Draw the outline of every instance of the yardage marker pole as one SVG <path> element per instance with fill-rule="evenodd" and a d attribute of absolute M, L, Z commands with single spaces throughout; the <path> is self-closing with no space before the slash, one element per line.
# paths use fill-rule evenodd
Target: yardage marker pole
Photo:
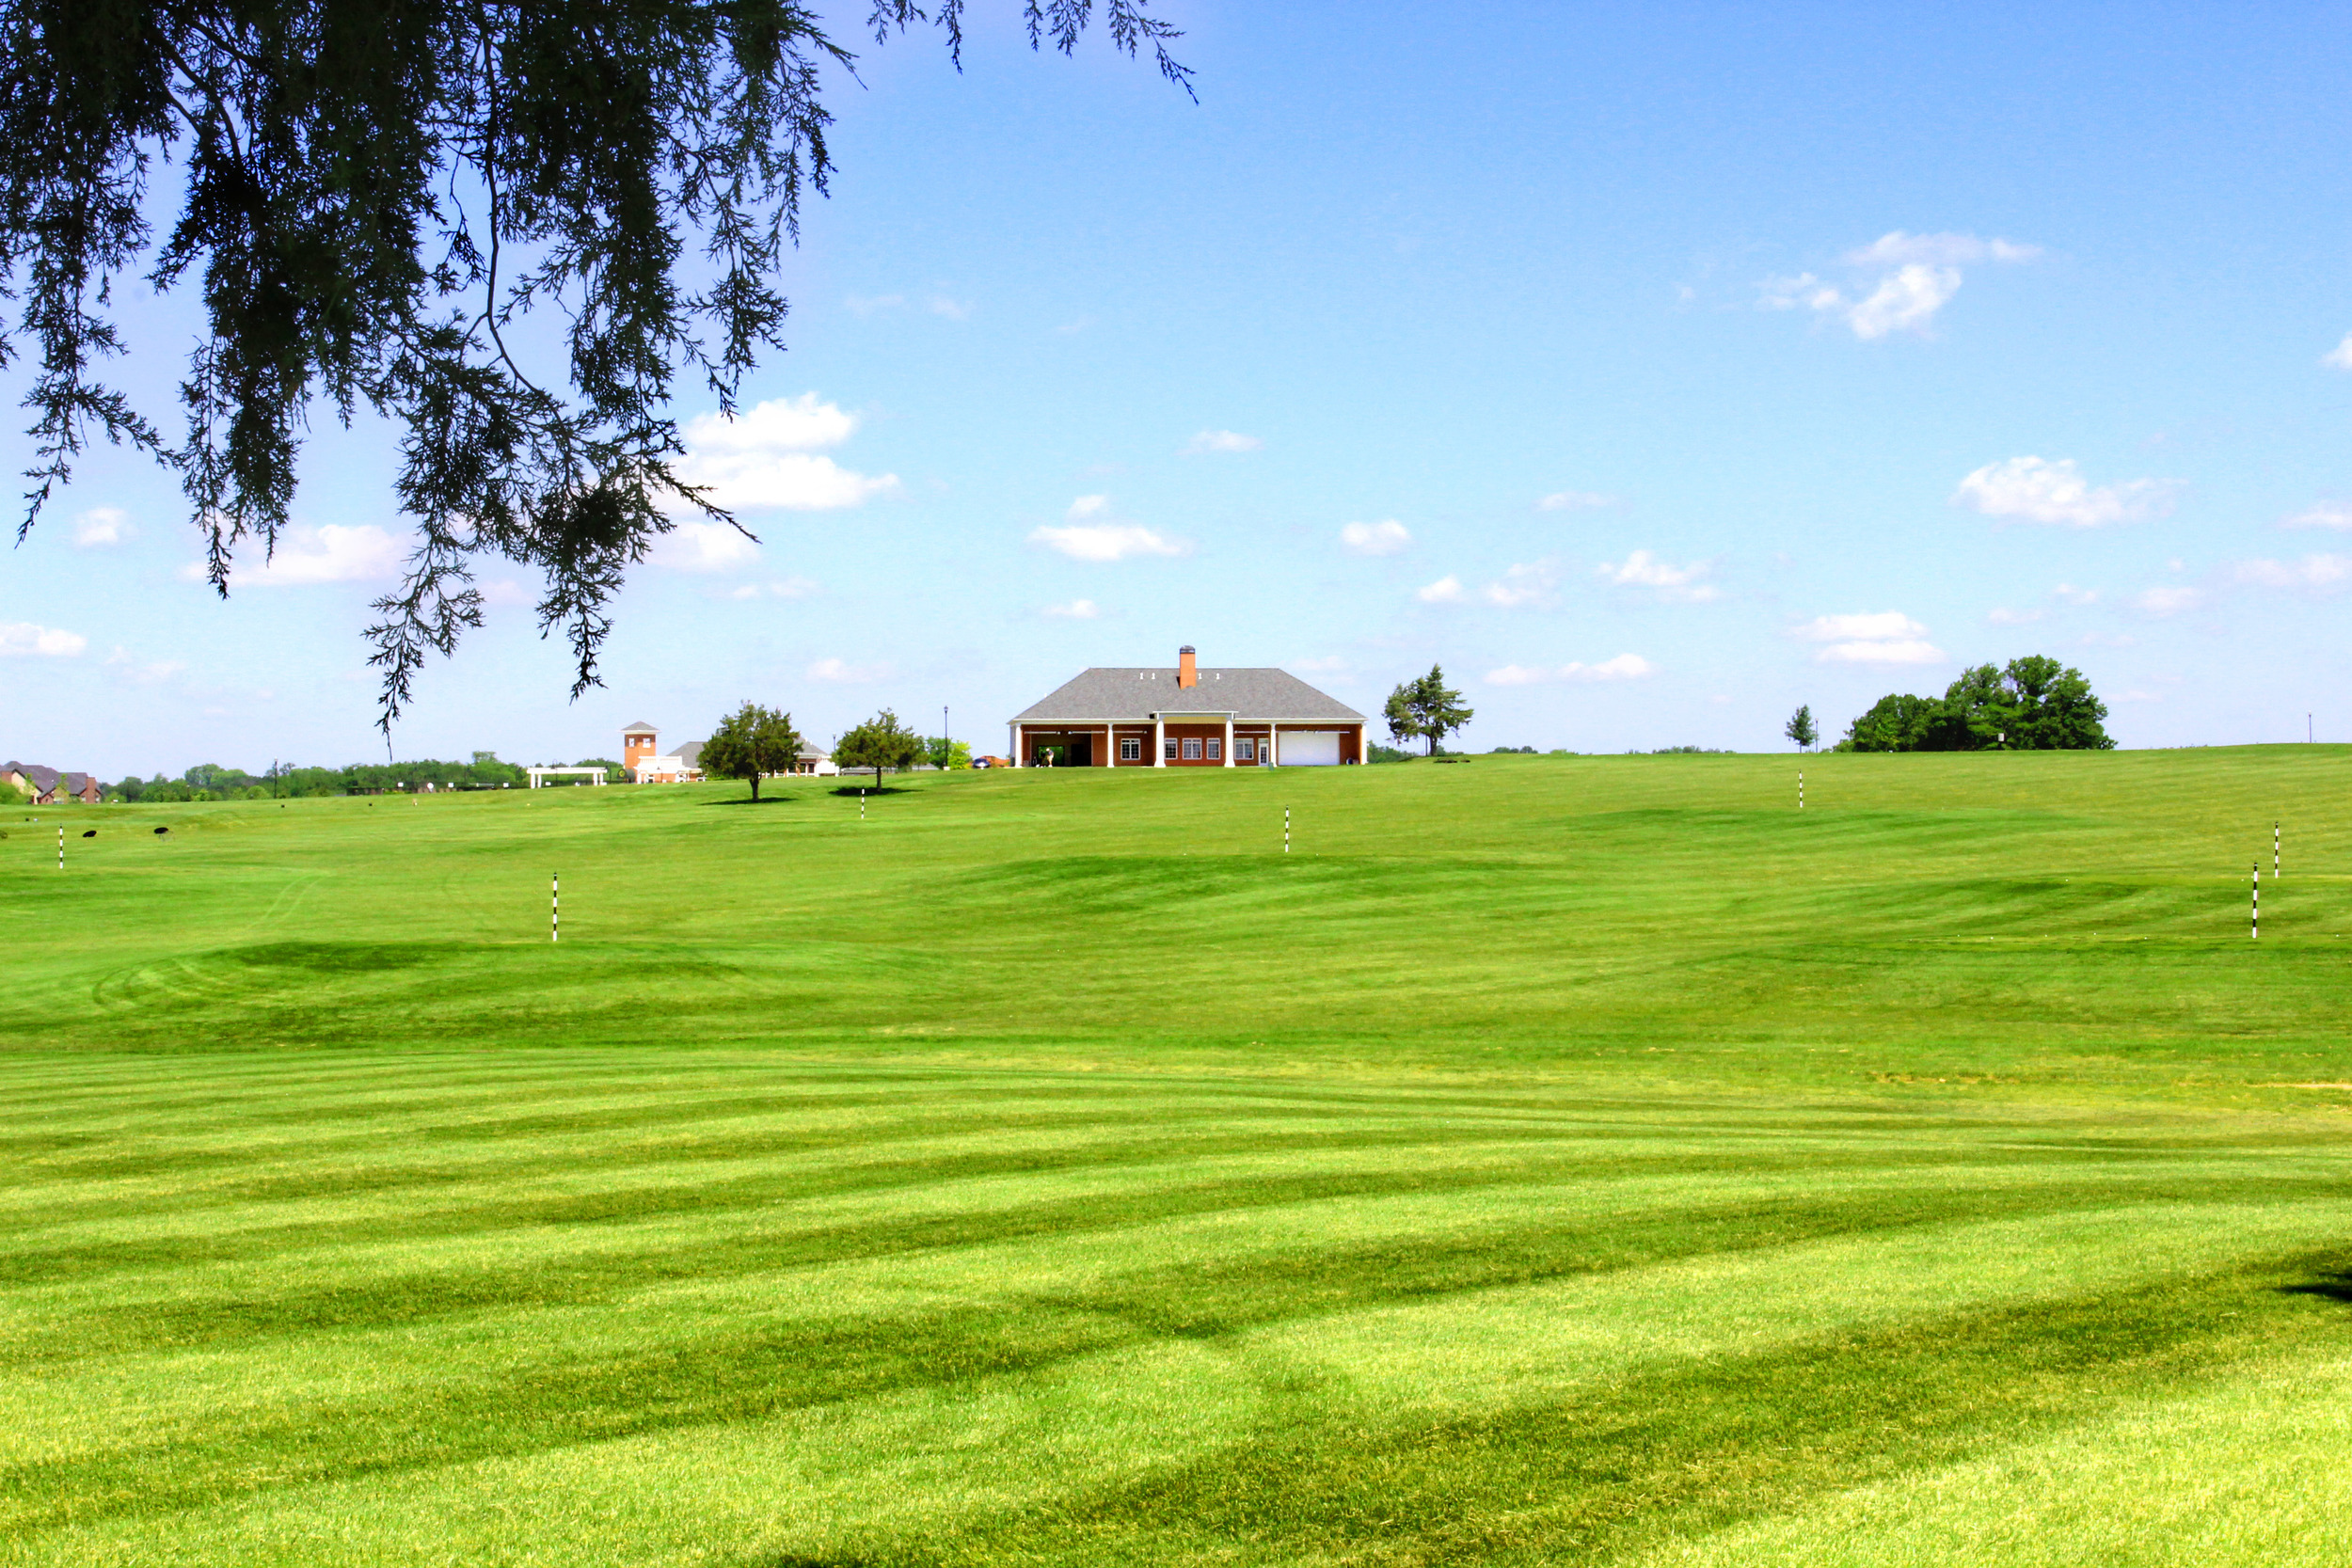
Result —
<path fill-rule="evenodd" d="M 560 942 L 560 873 L 551 873 L 551 904 L 550 908 L 551 925 L 551 942 Z"/>
<path fill-rule="evenodd" d="M 57 868 L 61 873 L 65 867 L 65 830 L 61 827 L 58 831 L 58 845 Z"/>
<path fill-rule="evenodd" d="M 1286 804 L 1284 813 L 1283 851 L 1286 855 L 1291 852 L 1291 808 Z"/>
<path fill-rule="evenodd" d="M 2252 883 L 2252 893 L 2249 939 L 2259 940 L 2259 889 L 2260 885 L 2259 865 L 2257 862 L 2253 869 Z"/>
<path fill-rule="evenodd" d="M 2280 824 L 2274 820 L 2274 880 L 2279 879 L 2280 868 Z"/>
<path fill-rule="evenodd" d="M 860 814 L 861 823 L 866 819 L 866 790 L 861 788 L 859 797 Z"/>
<path fill-rule="evenodd" d="M 1801 769 L 1798 774 L 1797 798 L 1798 810 L 1804 809 L 1804 773 Z"/>

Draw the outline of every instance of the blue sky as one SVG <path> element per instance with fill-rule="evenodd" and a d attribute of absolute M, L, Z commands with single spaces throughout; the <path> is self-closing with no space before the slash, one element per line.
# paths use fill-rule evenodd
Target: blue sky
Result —
<path fill-rule="evenodd" d="M 1209 664 L 1282 664 L 1363 709 L 1437 660 L 1478 711 L 1466 743 L 1598 751 L 1685 744 L 1769 749 L 1800 702 L 1833 734 L 1886 690 L 1940 690 L 1963 665 L 2046 651 L 2090 674 L 2125 746 L 2295 740 L 2352 738 L 2343 592 L 2352 586 L 2352 182 L 2342 146 L 2352 23 L 2340 8 L 1390 7 L 1172 6 L 1200 104 L 1094 41 L 1073 61 L 1029 55 L 1006 7 L 980 6 L 961 77 L 925 38 L 864 50 L 863 87 L 835 80 L 834 196 L 811 207 L 787 277 L 789 349 L 759 372 L 742 422 L 696 425 L 696 461 L 762 538 L 756 549 L 688 529 L 626 591 L 600 689 L 571 705 L 562 647 L 536 638 L 528 582 L 494 566 L 491 623 L 428 675 L 394 739 L 399 754 L 616 755 L 621 724 L 648 719 L 678 741 L 748 696 L 828 736 L 880 706 L 1000 750 L 1005 719 L 1085 665 L 1167 662 L 1188 641 Z M 0 751 L 105 774 L 381 756 L 359 630 L 398 551 L 386 433 L 321 423 L 282 565 L 222 604 L 183 575 L 197 551 L 168 477 L 102 451 L 0 571 Z M 165 415 L 192 318 L 131 290 L 125 381 Z"/>

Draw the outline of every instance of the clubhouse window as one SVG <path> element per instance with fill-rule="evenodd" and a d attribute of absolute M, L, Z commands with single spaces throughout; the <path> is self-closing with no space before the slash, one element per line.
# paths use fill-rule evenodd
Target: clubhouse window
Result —
<path fill-rule="evenodd" d="M 1201 756 L 1201 741 L 1196 737 L 1186 737 L 1182 740 L 1182 760 L 1200 760 Z"/>
<path fill-rule="evenodd" d="M 1206 743 L 1208 760 L 1222 760 L 1222 738 L 1209 738 Z"/>
<path fill-rule="evenodd" d="M 1123 762 L 1139 762 L 1141 754 L 1141 742 L 1139 738 L 1124 738 L 1120 743 L 1119 759 Z"/>
<path fill-rule="evenodd" d="M 1254 737 L 1242 736 L 1235 739 L 1235 757 L 1237 761 L 1251 762 L 1255 760 L 1256 752 L 1256 742 Z"/>
<path fill-rule="evenodd" d="M 1178 757 L 1179 744 L 1176 738 L 1170 737 L 1164 740 L 1164 759 L 1175 761 Z"/>

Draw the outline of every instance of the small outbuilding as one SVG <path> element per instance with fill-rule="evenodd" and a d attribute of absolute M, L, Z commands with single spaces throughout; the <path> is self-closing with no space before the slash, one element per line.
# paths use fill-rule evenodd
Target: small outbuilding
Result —
<path fill-rule="evenodd" d="M 1280 669 L 1258 667 L 1202 668 L 1197 665 L 1195 648 L 1184 646 L 1174 667 L 1091 667 L 1009 721 L 1014 766 L 1142 767 L 1333 766 L 1363 763 L 1370 753 L 1367 717 Z"/>

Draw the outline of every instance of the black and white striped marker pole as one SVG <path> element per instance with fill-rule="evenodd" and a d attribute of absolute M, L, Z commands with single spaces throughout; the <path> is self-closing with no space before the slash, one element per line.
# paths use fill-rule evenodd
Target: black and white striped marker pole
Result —
<path fill-rule="evenodd" d="M 1286 805 L 1284 809 L 1284 819 L 1283 850 L 1286 855 L 1291 852 L 1291 808 Z"/>
<path fill-rule="evenodd" d="M 2257 862 L 2253 869 L 2249 940 L 2259 940 L 2259 891 L 2260 885 L 2259 865 Z"/>
<path fill-rule="evenodd" d="M 860 814 L 860 819 L 863 823 L 866 818 L 866 789 L 861 788 L 859 797 Z"/>
<path fill-rule="evenodd" d="M 2274 820 L 2274 880 L 2279 879 L 2280 868 L 2280 824 Z"/>
<path fill-rule="evenodd" d="M 1797 805 L 1800 810 L 1804 809 L 1804 771 L 1800 770 L 1798 775 L 1797 795 Z"/>
<path fill-rule="evenodd" d="M 550 936 L 551 942 L 560 942 L 560 873 L 551 873 Z"/>
<path fill-rule="evenodd" d="M 58 845 L 57 868 L 61 873 L 65 867 L 65 830 L 61 827 L 58 831 Z"/>

